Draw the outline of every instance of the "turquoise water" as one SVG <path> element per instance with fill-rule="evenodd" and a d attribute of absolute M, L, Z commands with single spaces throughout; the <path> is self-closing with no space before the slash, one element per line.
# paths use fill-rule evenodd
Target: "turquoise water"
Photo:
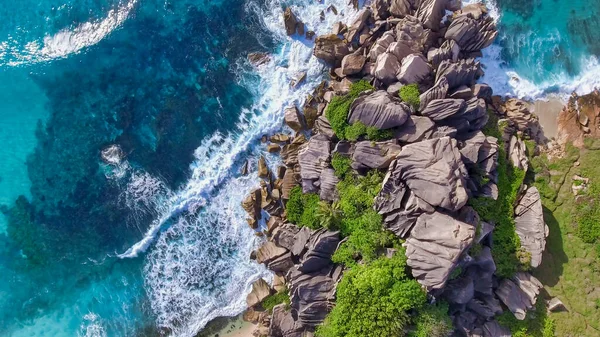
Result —
<path fill-rule="evenodd" d="M 595 87 L 600 85 L 600 64 L 597 59 L 600 55 L 600 2 L 596 0 L 577 0 L 567 1 L 545 0 L 531 1 L 509 0 L 491 0 L 486 3 L 493 8 L 492 13 L 497 19 L 500 34 L 496 44 L 486 51 L 484 62 L 489 69 L 486 80 L 492 84 L 501 95 L 507 93 L 521 96 L 540 97 L 550 93 L 559 94 L 570 94 L 573 90 L 582 93 L 590 92 Z"/>
<path fill-rule="evenodd" d="M 3 216 L 0 225 L 0 336 L 192 336 L 214 317 L 238 315 L 245 307 L 245 297 L 257 277 L 271 278 L 266 270 L 249 259 L 250 253 L 260 242 L 245 222 L 241 201 L 258 182 L 254 174 L 240 178 L 239 168 L 247 158 L 253 163 L 266 151 L 255 141 L 281 125 L 283 108 L 293 101 L 299 104 L 324 75 L 324 69 L 311 55 L 310 42 L 286 37 L 281 21 L 284 4 L 276 0 L 182 1 L 142 0 L 62 1 L 28 1 L 5 3 L 0 11 L 0 63 L 0 155 L 0 202 Z M 331 4 L 343 9 L 346 0 L 333 0 L 317 5 L 307 0 L 289 1 L 310 28 L 324 34 L 335 20 L 343 20 L 350 10 L 342 10 L 337 17 L 330 13 L 322 23 L 318 14 Z M 272 52 L 272 61 L 257 70 L 246 61 L 247 52 Z M 111 163 L 102 161 L 101 150 L 116 144 L 125 156 Z M 307 72 L 306 84 L 294 90 L 288 85 L 302 70 Z M 278 159 L 268 156 L 274 166 Z"/>

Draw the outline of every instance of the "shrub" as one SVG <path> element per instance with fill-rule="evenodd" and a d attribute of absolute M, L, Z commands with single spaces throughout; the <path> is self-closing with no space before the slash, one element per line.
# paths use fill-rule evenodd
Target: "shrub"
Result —
<path fill-rule="evenodd" d="M 347 121 L 351 104 L 363 91 L 374 89 L 366 80 L 362 80 L 352 84 L 349 93 L 344 96 L 334 96 L 325 111 L 325 114 L 330 123 L 333 130 L 339 139 L 345 139 L 346 135 L 346 128 L 349 126 Z"/>
<path fill-rule="evenodd" d="M 419 89 L 417 84 L 410 84 L 404 86 L 400 88 L 399 93 L 400 98 L 405 102 L 411 106 L 416 110 L 420 109 L 419 108 L 420 102 L 420 94 Z"/>
<path fill-rule="evenodd" d="M 448 313 L 449 305 L 444 302 L 423 306 L 419 311 L 415 319 L 415 329 L 409 333 L 409 337 L 448 337 L 453 330 L 453 325 Z"/>
<path fill-rule="evenodd" d="M 340 210 L 340 207 L 338 202 L 329 203 L 325 201 L 320 201 L 318 209 L 316 214 L 318 223 L 320 227 L 326 228 L 332 230 L 338 229 L 341 219 L 342 214 Z"/>
<path fill-rule="evenodd" d="M 389 139 L 393 137 L 393 133 L 392 130 L 387 129 L 385 130 L 381 130 L 375 127 L 367 127 L 366 130 L 367 138 L 370 140 L 376 141 L 380 141 Z"/>
<path fill-rule="evenodd" d="M 521 260 L 520 257 L 526 257 L 521 252 L 520 240 L 515 230 L 514 216 L 513 206 L 516 200 L 518 191 L 525 177 L 525 172 L 512 166 L 507 160 L 503 144 L 499 144 L 498 166 L 497 170 L 498 176 L 498 196 L 497 201 L 487 197 L 471 198 L 469 201 L 470 205 L 476 210 L 483 220 L 494 223 L 495 225 L 493 238 L 494 242 L 492 249 L 492 254 L 496 263 L 497 269 L 496 274 L 502 277 L 512 277 L 519 268 L 524 269 L 528 268 L 526 259 Z M 498 127 L 497 119 L 492 116 L 484 129 L 485 133 L 492 136 L 500 134 Z"/>
<path fill-rule="evenodd" d="M 548 316 L 545 302 L 542 298 L 538 298 L 534 312 L 530 310 L 524 320 L 517 320 L 510 311 L 503 312 L 497 319 L 500 324 L 509 329 L 514 337 L 555 337 L 555 321 Z"/>
<path fill-rule="evenodd" d="M 352 159 L 346 156 L 336 152 L 333 155 L 331 163 L 337 177 L 342 179 L 351 171 L 351 167 Z"/>
<path fill-rule="evenodd" d="M 286 289 L 274 294 L 270 295 L 263 300 L 261 304 L 264 309 L 272 313 L 272 309 L 277 305 L 284 303 L 288 306 L 290 305 L 290 299 L 287 293 L 287 289 Z"/>
<path fill-rule="evenodd" d="M 290 197 L 286 205 L 287 219 L 291 222 L 301 227 L 306 226 L 312 229 L 319 229 L 319 223 L 317 219 L 317 212 L 320 200 L 318 194 L 311 193 L 303 194 L 301 186 L 295 186 L 290 192 Z"/>
<path fill-rule="evenodd" d="M 324 337 L 366 337 L 403 336 L 405 327 L 410 323 L 410 317 L 408 311 L 422 306 L 426 301 L 426 293 L 417 282 L 407 276 L 406 257 L 402 249 L 391 258 L 382 257 L 368 264 L 362 265 L 357 265 L 345 273 L 337 289 L 337 304 L 327 317 L 323 325 L 317 329 L 317 336 Z"/>
<path fill-rule="evenodd" d="M 367 134 L 367 129 L 366 125 L 359 121 L 349 126 L 345 129 L 345 138 L 348 140 L 352 141 L 356 141 L 363 135 Z"/>

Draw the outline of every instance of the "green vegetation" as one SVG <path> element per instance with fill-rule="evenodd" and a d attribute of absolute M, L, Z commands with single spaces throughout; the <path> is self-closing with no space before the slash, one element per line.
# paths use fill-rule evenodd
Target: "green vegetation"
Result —
<path fill-rule="evenodd" d="M 323 324 L 317 331 L 317 337 L 365 337 L 404 336 L 406 327 L 410 324 L 411 320 L 409 310 L 423 306 L 426 301 L 426 293 L 416 281 L 408 276 L 404 251 L 399 251 L 391 258 L 382 257 L 368 264 L 356 266 L 346 272 L 337 289 L 337 298 L 336 305 Z"/>
<path fill-rule="evenodd" d="M 400 88 L 399 93 L 399 97 L 405 102 L 411 106 L 416 110 L 418 110 L 420 105 L 420 95 L 419 88 L 417 84 L 410 84 L 404 86 Z"/>
<path fill-rule="evenodd" d="M 493 237 L 494 241 L 492 252 L 497 268 L 496 274 L 502 277 L 511 277 L 519 269 L 526 270 L 528 266 L 527 254 L 521 249 L 520 240 L 515 231 L 513 208 L 516 200 L 518 191 L 525 177 L 525 172 L 514 167 L 507 160 L 503 145 L 500 140 L 498 160 L 498 196 L 497 200 L 485 197 L 473 198 L 469 200 L 470 205 L 475 209 L 483 220 L 495 224 Z M 484 129 L 484 133 L 500 139 L 501 132 L 498 126 L 498 121 L 494 114 L 490 112 L 490 120 Z"/>
<path fill-rule="evenodd" d="M 443 302 L 431 305 L 427 305 L 418 310 L 418 312 L 414 321 L 415 329 L 408 334 L 409 337 L 445 337 L 449 336 L 453 329 L 453 325 L 448 313 L 448 303 Z"/>
<path fill-rule="evenodd" d="M 317 213 L 316 214 L 319 226 L 325 228 L 332 230 L 339 228 L 339 223 L 340 225 L 342 215 L 338 201 L 331 203 L 324 201 L 320 201 L 318 207 Z"/>
<path fill-rule="evenodd" d="M 290 305 L 290 299 L 287 292 L 289 292 L 285 289 L 275 294 L 270 295 L 262 301 L 261 306 L 266 310 L 272 313 L 272 309 L 277 305 L 284 303 L 288 306 Z"/>
<path fill-rule="evenodd" d="M 543 298 L 539 297 L 537 301 L 536 306 L 536 310 L 528 312 L 524 321 L 517 320 L 511 312 L 507 310 L 502 313 L 498 318 L 498 322 L 502 325 L 510 329 L 513 337 L 554 337 L 556 328 L 555 321 L 551 318 L 548 317 L 547 312 Z"/>
<path fill-rule="evenodd" d="M 391 138 L 393 134 L 391 130 L 380 130 L 375 127 L 368 127 L 364 124 L 359 122 L 349 125 L 347 120 L 352 102 L 364 91 L 375 89 L 367 81 L 361 80 L 351 85 L 349 93 L 344 96 L 334 96 L 325 111 L 325 115 L 330 122 L 332 129 L 339 139 L 345 139 L 355 141 L 361 137 L 366 135 L 369 140 L 377 141 Z"/>
<path fill-rule="evenodd" d="M 287 216 L 288 220 L 300 227 L 305 226 L 312 229 L 317 229 L 320 227 L 317 217 L 317 212 L 320 200 L 318 195 L 311 193 L 303 194 L 301 186 L 295 186 L 290 192 L 290 197 L 286 205 Z"/>
<path fill-rule="evenodd" d="M 333 168 L 334 168 L 336 176 L 339 178 L 342 178 L 351 171 L 351 167 L 352 159 L 347 156 L 343 155 L 339 153 L 334 153 L 331 162 Z"/>

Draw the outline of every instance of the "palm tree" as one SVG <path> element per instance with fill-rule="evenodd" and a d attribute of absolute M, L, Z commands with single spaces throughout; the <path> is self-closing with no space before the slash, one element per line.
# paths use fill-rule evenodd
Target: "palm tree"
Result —
<path fill-rule="evenodd" d="M 318 220 L 321 227 L 329 229 L 335 229 L 339 228 L 340 220 L 341 222 L 342 213 L 340 209 L 339 202 L 335 201 L 331 204 L 325 201 L 320 201 L 318 209 L 316 215 Z"/>

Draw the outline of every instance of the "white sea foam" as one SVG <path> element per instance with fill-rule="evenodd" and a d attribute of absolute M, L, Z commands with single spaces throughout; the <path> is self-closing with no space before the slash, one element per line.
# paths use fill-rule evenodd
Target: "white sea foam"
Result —
<path fill-rule="evenodd" d="M 15 66 L 27 63 L 34 63 L 48 61 L 59 58 L 63 58 L 80 51 L 101 41 L 122 24 L 128 17 L 135 6 L 138 0 L 129 0 L 120 5 L 116 8 L 110 10 L 102 20 L 86 22 L 79 25 L 72 29 L 68 28 L 61 30 L 55 34 L 46 36 L 40 41 L 28 41 L 30 42 L 17 41 L 11 38 L 6 41 L 0 42 L 0 65 L 6 64 L 11 66 Z"/>
<path fill-rule="evenodd" d="M 498 44 L 494 44 L 483 51 L 483 57 L 481 61 L 485 68 L 485 75 L 480 81 L 489 84 L 494 90 L 495 94 L 533 99 L 542 98 L 549 93 L 565 98 L 571 93 L 585 94 L 590 92 L 600 85 L 600 60 L 592 55 L 582 56 L 579 62 L 581 73 L 576 76 L 571 76 L 564 71 L 555 72 L 540 82 L 534 82 L 516 71 L 502 59 L 502 48 Z M 535 32 L 507 38 L 518 39 L 511 44 L 516 47 L 527 45 L 533 50 L 561 41 L 561 34 L 556 30 L 544 36 L 536 36 Z M 502 19 L 502 14 L 494 0 L 484 1 L 489 9 L 489 14 L 499 23 Z M 520 60 L 526 62 L 528 68 L 542 73 L 542 59 Z M 462 2 L 465 6 L 471 3 L 482 2 L 479 0 L 468 0 Z"/>
<path fill-rule="evenodd" d="M 284 108 L 291 103 L 300 104 L 323 78 L 325 68 L 312 55 L 312 43 L 299 37 L 291 39 L 285 35 L 282 18 L 283 2 L 271 0 L 263 7 L 250 1 L 246 7 L 248 14 L 259 18 L 280 43 L 280 47 L 269 63 L 260 67 L 258 84 L 241 75 L 242 84 L 253 90 L 258 87 L 260 91 L 252 108 L 241 113 L 236 132 L 229 134 L 216 133 L 205 140 L 195 153 L 195 160 L 191 167 L 191 177 L 186 185 L 167 202 L 167 211 L 158 216 L 143 238 L 118 257 L 125 258 L 135 257 L 146 251 L 144 273 L 146 290 L 158 325 L 168 329 L 176 336 L 193 336 L 211 320 L 220 316 L 234 316 L 246 308 L 245 298 L 251 289 L 251 284 L 260 277 L 269 278 L 270 274 L 265 268 L 249 260 L 249 255 L 259 242 L 245 221 L 245 214 L 240 202 L 258 184 L 254 164 L 250 176 L 238 177 L 237 170 L 244 159 L 249 159 L 253 164 L 265 149 L 253 146 L 261 135 L 281 128 Z M 319 34 L 326 33 L 336 20 L 348 21 L 356 12 L 347 7 L 346 0 L 331 0 L 321 4 L 308 0 L 300 0 L 292 3 L 293 10 L 309 29 Z M 289 83 L 301 72 L 306 72 L 306 83 L 295 89 Z M 328 13 L 323 23 L 318 16 L 331 4 L 337 7 L 339 14 Z"/>

